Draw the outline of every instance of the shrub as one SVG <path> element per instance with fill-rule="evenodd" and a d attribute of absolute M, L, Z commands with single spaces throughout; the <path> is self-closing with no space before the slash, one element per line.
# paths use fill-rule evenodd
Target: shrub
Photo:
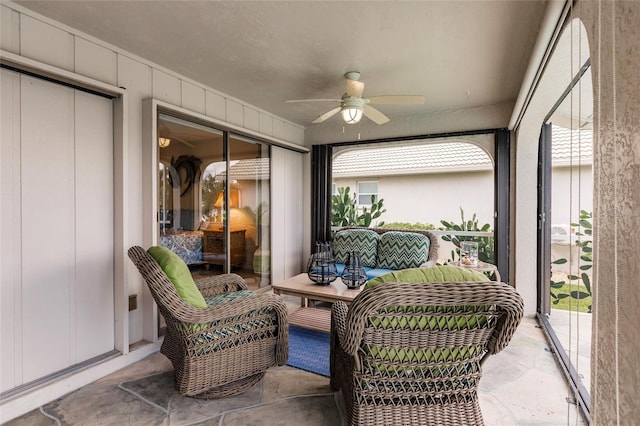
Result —
<path fill-rule="evenodd" d="M 455 254 L 459 254 L 461 243 L 463 241 L 472 241 L 478 243 L 478 257 L 480 261 L 492 264 L 495 264 L 494 243 L 494 237 L 465 236 L 443 235 L 442 240 L 451 242 L 456 246 L 456 250 L 451 253 L 451 260 L 455 260 Z M 480 227 L 475 212 L 472 216 L 471 220 L 466 221 L 464 217 L 464 211 L 460 206 L 461 220 L 461 224 L 456 224 L 451 221 L 441 220 L 441 224 L 444 226 L 443 230 L 464 231 L 476 231 L 487 232 L 491 231 L 490 224 L 487 223 Z"/>
<path fill-rule="evenodd" d="M 571 226 L 579 228 L 575 235 L 579 237 L 576 243 L 581 252 L 580 258 L 584 263 L 578 267 L 582 271 L 580 276 L 573 274 L 566 275 L 568 280 L 581 280 L 585 291 L 581 289 L 572 289 L 567 293 L 566 281 L 555 281 L 551 280 L 551 297 L 553 305 L 558 305 L 562 299 L 571 298 L 575 299 L 579 301 L 589 298 L 591 301 L 592 293 L 590 279 L 589 275 L 585 271 L 592 269 L 592 213 L 581 209 L 579 219 L 579 223 L 571 223 Z M 563 264 L 567 263 L 567 258 L 559 258 L 552 262 L 552 264 Z M 592 313 L 592 304 L 587 305 L 587 312 Z M 552 290 L 558 290 L 557 294 Z"/>
<path fill-rule="evenodd" d="M 374 195 L 371 196 L 371 208 L 363 207 L 358 210 L 357 203 L 356 194 L 350 195 L 350 187 L 338 187 L 338 194 L 332 195 L 332 205 L 331 226 L 355 226 L 370 227 L 373 220 L 378 218 L 387 211 L 383 207 L 383 198 L 376 201 Z M 379 222 L 374 226 L 382 226 L 385 222 Z"/>

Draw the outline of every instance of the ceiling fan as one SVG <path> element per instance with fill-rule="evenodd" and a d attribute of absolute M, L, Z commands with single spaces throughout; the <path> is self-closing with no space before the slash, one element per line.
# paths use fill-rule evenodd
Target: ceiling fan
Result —
<path fill-rule="evenodd" d="M 345 74 L 346 80 L 346 93 L 339 99 L 317 99 L 287 100 L 286 103 L 313 102 L 338 102 L 340 105 L 331 109 L 323 114 L 313 121 L 314 124 L 321 123 L 339 112 L 340 112 L 344 121 L 348 124 L 354 124 L 359 122 L 363 115 L 380 125 L 387 123 L 391 120 L 377 109 L 371 106 L 371 104 L 383 105 L 384 104 L 424 104 L 424 96 L 418 95 L 391 95 L 367 97 L 362 97 L 364 87 L 364 83 L 359 81 L 360 73 L 356 71 L 350 71 Z"/>

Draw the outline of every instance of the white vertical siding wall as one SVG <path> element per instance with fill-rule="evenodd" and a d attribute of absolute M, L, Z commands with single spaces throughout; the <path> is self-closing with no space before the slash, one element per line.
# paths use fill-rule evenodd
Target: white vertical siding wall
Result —
<path fill-rule="evenodd" d="M 272 189 L 271 198 L 272 202 L 271 221 L 272 243 L 271 247 L 272 281 L 279 282 L 303 271 L 304 242 L 303 199 L 303 163 L 305 155 L 273 146 L 271 155 L 272 161 L 271 175 Z"/>
<path fill-rule="evenodd" d="M 124 157 L 123 173 L 127 173 L 127 185 L 124 200 L 126 222 L 115 232 L 124 232 L 125 246 L 143 243 L 143 215 L 142 194 L 144 190 L 142 182 L 142 99 L 155 98 L 179 107 L 298 145 L 304 146 L 304 128 L 282 119 L 182 76 L 76 30 L 34 13 L 13 3 L 4 2 L 0 7 L 0 50 L 31 59 L 75 74 L 82 78 L 87 77 L 115 86 L 126 88 L 128 104 L 123 106 L 127 112 L 124 125 L 128 140 Z M 285 157 L 279 166 L 288 178 L 301 183 L 303 155 L 292 154 Z M 2 416 L 4 421 L 36 407 L 39 400 L 34 397 L 11 402 L 11 406 L 2 404 Z M 143 281 L 131 262 L 125 262 L 125 279 L 129 294 L 136 294 L 141 297 Z M 129 332 L 129 344 L 142 339 L 142 319 L 144 313 L 140 307 L 128 314 Z M 40 392 L 40 400 L 49 400 L 55 397 L 55 392 L 67 393 L 73 385 L 59 386 L 57 391 L 47 390 Z M 292 210 L 287 213 L 287 221 L 302 223 L 302 210 Z M 295 233 L 275 234 L 274 241 L 282 241 L 283 235 L 301 239 L 302 229 L 296 229 Z M 280 180 L 273 183 L 273 194 L 282 193 L 285 181 Z M 274 246 L 272 254 L 273 259 L 290 258 L 277 251 L 285 248 Z M 303 191 L 299 185 L 294 187 L 287 186 L 287 190 Z M 287 263 L 286 269 L 296 269 Z M 123 366 L 135 360 L 121 362 Z M 302 192 L 293 198 L 303 197 Z"/>

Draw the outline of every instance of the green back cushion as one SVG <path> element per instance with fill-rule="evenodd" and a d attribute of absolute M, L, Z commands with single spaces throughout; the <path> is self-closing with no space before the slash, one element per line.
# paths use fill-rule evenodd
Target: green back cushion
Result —
<path fill-rule="evenodd" d="M 449 266 L 434 266 L 427 268 L 413 268 L 394 271 L 380 276 L 368 281 L 364 288 L 368 288 L 378 284 L 389 282 L 453 282 L 460 281 L 483 282 L 488 281 L 487 277 L 480 272 L 461 267 Z"/>
<path fill-rule="evenodd" d="M 428 260 L 429 248 L 430 242 L 428 237 L 422 234 L 407 232 L 393 231 L 389 231 L 382 234 L 378 246 L 377 268 L 381 268 L 397 270 L 418 267 Z"/>
<path fill-rule="evenodd" d="M 376 258 L 379 236 L 375 231 L 368 229 L 346 229 L 338 231 L 335 235 L 333 242 L 334 258 L 337 263 L 347 264 L 349 251 L 354 251 L 360 253 L 362 265 L 366 267 L 376 268 Z"/>
<path fill-rule="evenodd" d="M 482 306 L 391 306 L 379 310 L 380 316 L 371 315 L 369 325 L 379 329 L 391 329 L 432 330 L 436 331 L 459 330 L 485 326 L 494 307 Z M 464 360 L 477 355 L 482 349 L 482 345 L 428 348 L 389 348 L 382 346 L 366 345 L 363 349 L 369 358 L 365 359 L 366 368 L 389 373 L 384 364 L 389 361 L 398 362 L 445 362 L 455 360 Z M 452 266 L 434 266 L 429 268 L 414 268 L 391 272 L 373 279 L 366 284 L 365 289 L 380 284 L 390 282 L 486 282 L 488 278 L 482 273 L 464 268 Z M 460 315 L 442 315 L 456 312 Z M 404 367 L 396 367 L 397 371 Z"/>
<path fill-rule="evenodd" d="M 148 249 L 148 253 L 155 259 L 167 276 L 174 285 L 180 297 L 188 304 L 195 307 L 206 308 L 207 304 L 197 287 L 193 279 L 190 271 L 184 261 L 176 254 L 170 250 L 161 246 L 153 246 Z"/>

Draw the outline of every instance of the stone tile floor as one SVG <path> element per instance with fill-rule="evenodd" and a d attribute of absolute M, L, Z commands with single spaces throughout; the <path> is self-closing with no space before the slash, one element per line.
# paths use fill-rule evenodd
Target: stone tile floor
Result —
<path fill-rule="evenodd" d="M 171 365 L 163 355 L 157 353 L 141 361 L 6 423 L 10 426 L 29 425 L 244 425 L 344 425 L 344 412 L 340 400 L 340 394 L 330 391 L 328 378 L 285 366 L 270 369 L 260 383 L 245 393 L 234 397 L 217 400 L 199 400 L 183 397 L 174 390 Z M 576 408 L 565 400 L 570 393 L 551 353 L 545 350 L 547 346 L 544 336 L 535 319 L 528 318 L 523 321 L 509 347 L 486 362 L 479 395 L 486 425 L 585 425 Z"/>

